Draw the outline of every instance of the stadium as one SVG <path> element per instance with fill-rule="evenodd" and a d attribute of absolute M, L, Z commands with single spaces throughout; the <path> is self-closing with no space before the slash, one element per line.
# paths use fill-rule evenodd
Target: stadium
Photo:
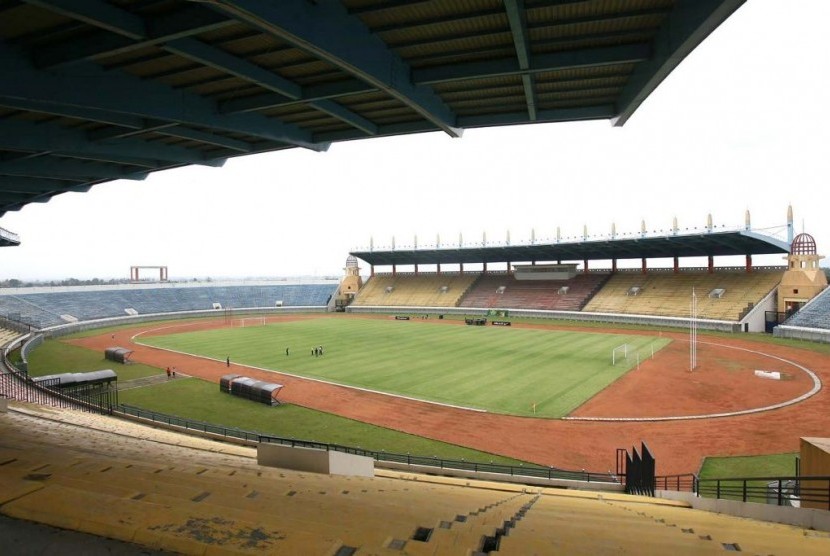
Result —
<path fill-rule="evenodd" d="M 708 214 L 702 227 L 624 230 L 600 222 L 611 231 L 526 240 L 445 239 L 351 249 L 339 276 L 209 281 L 170 279 L 167 266 L 134 265 L 120 284 L 15 286 L 0 287 L 2 529 L 23 553 L 41 548 L 47 525 L 64 531 L 53 546 L 68 552 L 91 546 L 128 553 L 487 554 L 722 552 L 823 554 L 830 545 L 830 453 L 826 436 L 830 297 L 819 242 L 808 232 L 797 233 L 792 206 L 773 227 L 755 227 L 747 209 L 741 226 L 716 225 Z M 4 69 L 21 77 L 1 87 L 5 146 L 0 169 L 0 215 L 67 192 L 189 164 L 221 166 L 228 157 L 297 147 L 324 151 L 330 142 L 440 130 L 453 137 L 463 128 L 612 118 L 621 126 L 670 71 L 743 2 L 646 2 L 621 8 L 600 2 L 477 2 L 449 9 L 451 3 L 301 2 L 285 13 L 259 2 L 171 2 L 11 3 L 0 8 L 15 25 L 3 30 Z M 74 69 L 100 78 L 101 92 L 71 88 Z M 474 40 L 476 48 L 435 39 L 441 25 Z M 192 108 L 179 113 L 169 106 L 171 84 L 187 93 Z M 0 228 L 0 256 L 24 243 L 16 233 Z M 412 77 L 386 80 L 379 59 Z M 580 36 L 560 18 L 596 30 Z"/>

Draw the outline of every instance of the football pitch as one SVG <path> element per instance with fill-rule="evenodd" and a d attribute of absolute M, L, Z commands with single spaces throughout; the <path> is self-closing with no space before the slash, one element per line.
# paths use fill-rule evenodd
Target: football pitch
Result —
<path fill-rule="evenodd" d="M 237 328 L 230 328 L 139 338 L 140 343 L 220 360 L 230 357 L 233 363 L 246 365 L 437 402 L 509 414 L 555 418 L 565 416 L 635 366 L 638 358 L 643 361 L 669 343 L 668 339 L 655 336 L 448 324 L 433 321 L 324 317 Z M 616 366 L 611 364 L 613 349 L 627 343 L 628 358 L 621 360 L 622 350 L 618 350 Z M 323 356 L 316 356 L 311 352 L 315 346 L 323 346 Z"/>

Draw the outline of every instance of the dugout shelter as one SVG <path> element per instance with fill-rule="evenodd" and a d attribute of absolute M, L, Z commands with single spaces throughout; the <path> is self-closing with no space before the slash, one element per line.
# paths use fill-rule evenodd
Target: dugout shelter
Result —
<path fill-rule="evenodd" d="M 130 363 L 129 358 L 134 351 L 121 347 L 110 347 L 105 349 L 105 359 L 116 362 L 124 364 Z"/>
<path fill-rule="evenodd" d="M 252 378 L 235 374 L 229 374 L 220 377 L 220 391 L 239 397 L 266 404 L 267 405 L 280 405 L 277 396 L 283 385 L 256 380 Z"/>

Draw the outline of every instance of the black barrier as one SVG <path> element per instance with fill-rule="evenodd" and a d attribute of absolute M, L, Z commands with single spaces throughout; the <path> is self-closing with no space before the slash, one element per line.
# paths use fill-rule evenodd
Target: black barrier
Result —
<path fill-rule="evenodd" d="M 487 319 L 482 317 L 471 318 L 467 317 L 469 318 L 465 318 L 465 324 L 467 325 L 482 326 L 486 325 L 487 321 Z"/>
<path fill-rule="evenodd" d="M 649 496 L 654 496 L 655 488 L 655 460 L 643 441 L 640 453 L 633 447 L 631 453 L 624 449 L 617 449 L 617 476 L 625 476 L 625 493 Z"/>
<path fill-rule="evenodd" d="M 511 326 L 512 323 L 509 321 L 491 321 L 491 325 L 498 326 Z"/>
<path fill-rule="evenodd" d="M 395 318 L 395 320 L 410 320 L 410 317 L 408 316 L 404 316 L 396 315 Z"/>

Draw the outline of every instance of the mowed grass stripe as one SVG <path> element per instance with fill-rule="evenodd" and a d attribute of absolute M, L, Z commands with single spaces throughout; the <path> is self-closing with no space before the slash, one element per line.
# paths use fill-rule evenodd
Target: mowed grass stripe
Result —
<path fill-rule="evenodd" d="M 656 352 L 669 341 L 649 336 L 518 328 L 472 327 L 431 322 L 324 317 L 315 319 L 242 328 L 225 329 L 143 338 L 144 343 L 222 360 L 229 355 L 234 362 L 434 401 L 521 415 L 532 415 L 534 403 L 537 416 L 562 417 L 625 373 L 636 361 L 634 351 L 639 349 L 650 356 L 652 344 Z M 611 367 L 611 349 L 624 343 L 629 343 L 630 359 Z M 312 346 L 324 345 L 324 356 L 311 356 Z M 290 347 L 291 355 L 285 356 L 285 347 Z"/>

